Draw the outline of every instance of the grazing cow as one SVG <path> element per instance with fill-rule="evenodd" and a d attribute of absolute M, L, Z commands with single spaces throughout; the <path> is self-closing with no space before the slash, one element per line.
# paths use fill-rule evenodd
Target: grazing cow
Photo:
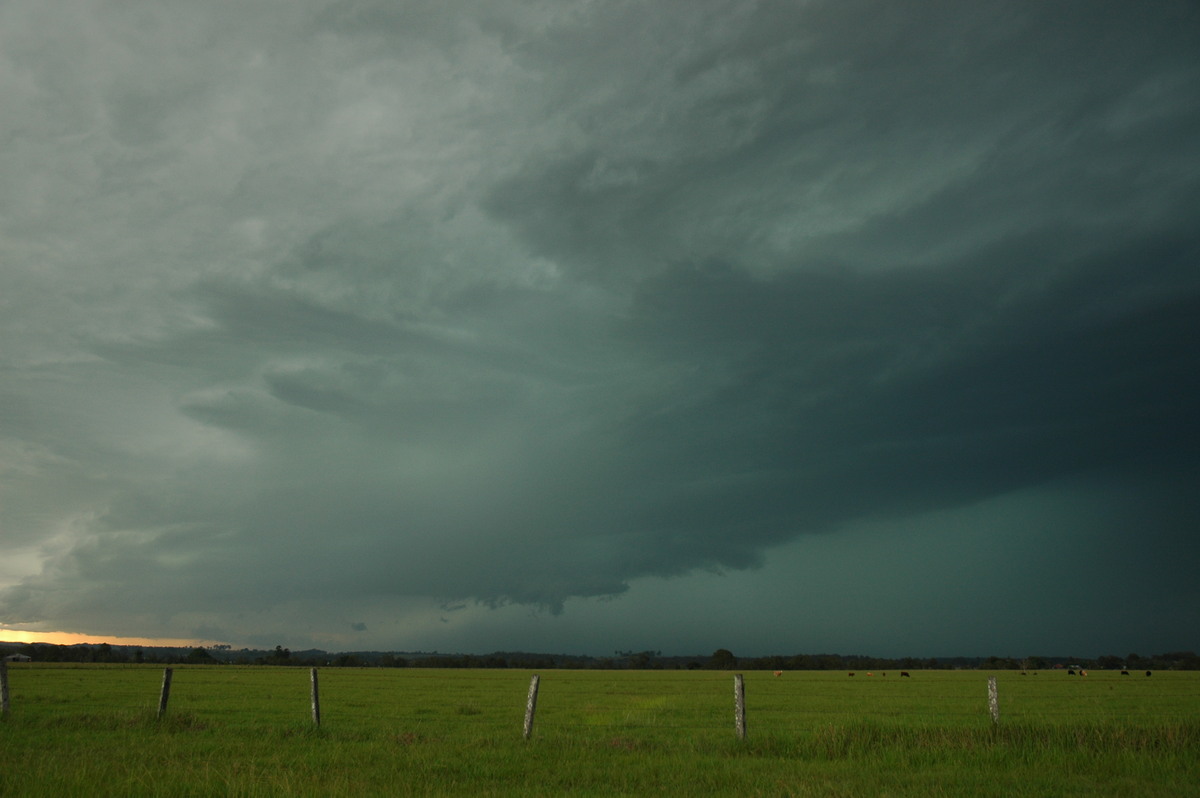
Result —
<path fill-rule="evenodd" d="M 1076 675 L 1074 670 L 1073 669 L 1069 669 L 1068 671 L 1068 675 Z"/>
<path fill-rule="evenodd" d="M 1122 670 L 1120 674 L 1126 676 L 1130 675 L 1129 671 L 1127 670 Z"/>
<path fill-rule="evenodd" d="M 775 676 L 778 677 L 782 675 L 782 671 L 777 671 L 779 670 L 773 672 L 774 677 Z"/>
<path fill-rule="evenodd" d="M 901 677 L 910 677 L 910 675 L 907 671 L 903 671 L 900 673 Z"/>
<path fill-rule="evenodd" d="M 1145 673 L 1145 674 L 1147 677 L 1151 676 L 1151 671 L 1147 670 Z"/>
<path fill-rule="evenodd" d="M 856 675 L 855 672 L 850 672 L 849 671 L 848 676 L 853 677 Z"/>
<path fill-rule="evenodd" d="M 867 676 L 872 677 L 874 676 L 873 672 L 869 672 L 868 671 Z"/>

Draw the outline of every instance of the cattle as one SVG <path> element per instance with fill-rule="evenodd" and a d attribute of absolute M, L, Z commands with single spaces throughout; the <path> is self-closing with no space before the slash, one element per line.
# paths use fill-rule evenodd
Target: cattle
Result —
<path fill-rule="evenodd" d="M 901 677 L 910 677 L 909 673 L 903 670 L 900 674 Z"/>
<path fill-rule="evenodd" d="M 1123 670 L 1119 673 L 1121 673 L 1121 675 L 1126 676 L 1130 675 L 1129 671 L 1127 670 Z"/>
<path fill-rule="evenodd" d="M 850 672 L 849 671 L 848 676 L 853 677 L 856 675 L 855 672 Z"/>
<path fill-rule="evenodd" d="M 773 671 L 773 676 L 778 677 L 782 675 L 782 671 Z"/>
<path fill-rule="evenodd" d="M 1076 675 L 1074 670 L 1073 669 L 1069 669 L 1068 671 L 1068 675 Z"/>
<path fill-rule="evenodd" d="M 1149 677 L 1151 676 L 1151 671 L 1147 670 L 1145 673 L 1146 676 Z"/>

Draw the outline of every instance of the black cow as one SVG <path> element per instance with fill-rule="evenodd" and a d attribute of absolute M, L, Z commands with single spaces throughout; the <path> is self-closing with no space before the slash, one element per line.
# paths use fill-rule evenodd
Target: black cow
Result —
<path fill-rule="evenodd" d="M 900 675 L 902 676 L 900 677 L 910 677 L 909 673 L 905 671 L 901 671 Z"/>

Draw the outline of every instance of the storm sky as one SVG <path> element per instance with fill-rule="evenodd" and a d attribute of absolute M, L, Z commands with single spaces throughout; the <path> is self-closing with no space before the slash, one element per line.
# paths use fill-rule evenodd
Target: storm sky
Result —
<path fill-rule="evenodd" d="M 0 15 L 0 629 L 177 638 L 295 648 L 593 653 L 650 649 L 679 654 L 862 653 L 896 656 L 1152 653 L 1199 648 L 1200 601 L 1200 10 L 1194 2 L 945 2 L 682 0 L 163 0 L 4 0 Z"/>

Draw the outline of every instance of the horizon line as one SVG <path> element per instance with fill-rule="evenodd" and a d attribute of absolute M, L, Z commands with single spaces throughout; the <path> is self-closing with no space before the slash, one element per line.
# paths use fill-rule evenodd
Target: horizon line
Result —
<path fill-rule="evenodd" d="M 207 648 L 217 645 L 226 645 L 222 642 L 201 640 L 194 638 L 170 638 L 130 637 L 57 631 L 47 632 L 37 632 L 17 630 L 0 627 L 0 642 L 28 644 L 42 643 L 52 645 L 103 644 L 127 646 L 166 647 L 202 647 Z"/>

